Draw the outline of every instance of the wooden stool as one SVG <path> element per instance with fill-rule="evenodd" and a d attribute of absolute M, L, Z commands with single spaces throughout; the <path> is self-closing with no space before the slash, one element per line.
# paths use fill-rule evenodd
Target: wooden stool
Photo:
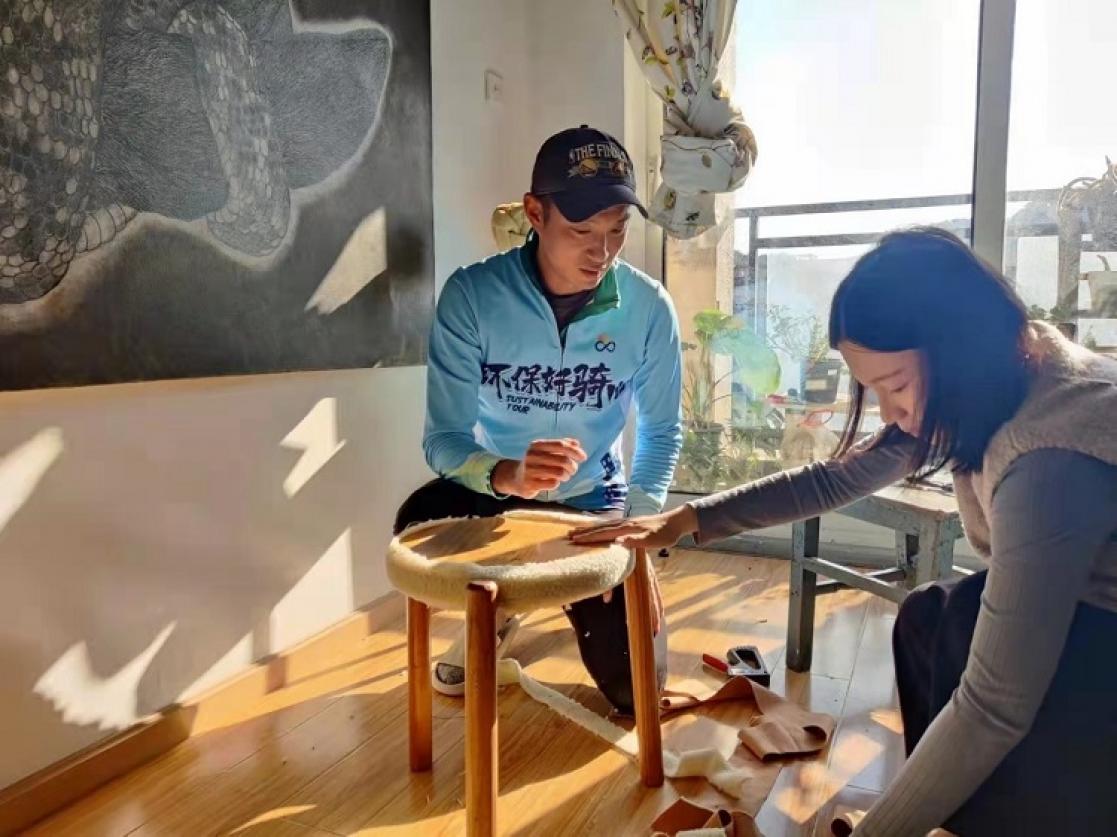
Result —
<path fill-rule="evenodd" d="M 663 767 L 654 654 L 648 560 L 643 550 L 632 552 L 617 546 L 576 546 L 566 539 L 570 530 L 595 520 L 583 516 L 541 512 L 510 512 L 500 517 L 435 521 L 411 527 L 391 542 L 387 572 L 394 586 L 407 596 L 410 770 L 427 771 L 432 765 L 432 709 L 429 619 L 430 607 L 466 610 L 465 717 L 467 834 L 488 836 L 496 833 L 496 804 L 498 784 L 497 745 L 496 614 L 498 605 L 507 612 L 519 613 L 568 604 L 602 594 L 624 583 L 641 779 L 646 786 L 655 787 L 663 784 Z"/>

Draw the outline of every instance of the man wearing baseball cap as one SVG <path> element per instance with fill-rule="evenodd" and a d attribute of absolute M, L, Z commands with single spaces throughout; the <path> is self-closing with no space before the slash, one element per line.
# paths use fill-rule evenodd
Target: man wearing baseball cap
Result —
<path fill-rule="evenodd" d="M 523 208 L 533 230 L 525 245 L 455 271 L 441 293 L 430 338 L 424 450 L 428 464 L 440 477 L 412 494 L 399 511 L 395 531 L 417 522 L 448 517 L 491 516 L 513 508 L 544 507 L 604 514 L 648 514 L 661 510 L 681 445 L 680 399 L 681 369 L 677 320 L 669 296 L 660 284 L 618 258 L 633 210 L 647 215 L 636 195 L 632 160 L 612 136 L 584 125 L 552 135 L 539 150 Z M 583 661 L 598 687 L 620 712 L 633 711 L 623 587 L 609 594 L 573 604 L 568 610 Z M 443 694 L 464 693 L 460 642 L 436 664 L 432 685 Z M 631 474 L 626 474 L 620 445 L 629 407 L 636 406 L 637 432 Z M 665 676 L 666 634 L 657 604 L 656 656 L 661 684 Z M 520 620 L 510 615 L 499 630 L 499 655 L 506 652 Z"/>

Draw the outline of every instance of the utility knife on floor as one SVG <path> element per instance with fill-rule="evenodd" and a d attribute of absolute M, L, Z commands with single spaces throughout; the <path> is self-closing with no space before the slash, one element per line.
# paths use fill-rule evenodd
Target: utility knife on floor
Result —
<path fill-rule="evenodd" d="M 770 674 L 756 646 L 749 646 L 732 647 L 727 653 L 727 662 L 709 654 L 702 654 L 702 660 L 704 664 L 720 672 L 727 677 L 745 677 L 765 687 L 770 686 Z"/>

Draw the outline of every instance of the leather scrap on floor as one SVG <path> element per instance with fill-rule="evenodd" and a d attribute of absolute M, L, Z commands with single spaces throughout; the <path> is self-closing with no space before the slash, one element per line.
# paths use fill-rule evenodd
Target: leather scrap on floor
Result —
<path fill-rule="evenodd" d="M 739 740 L 758 758 L 763 760 L 818 752 L 826 746 L 834 730 L 835 720 L 829 715 L 810 712 L 768 689 L 742 676 L 729 679 L 712 693 L 706 695 L 675 689 L 665 690 L 661 698 L 662 714 L 666 715 L 703 705 L 732 700 L 751 700 L 759 710 L 748 726 L 738 732 Z"/>
<path fill-rule="evenodd" d="M 751 817 L 741 811 L 720 808 L 712 809 L 694 803 L 686 799 L 680 798 L 662 812 L 652 824 L 652 837 L 762 837 Z"/>

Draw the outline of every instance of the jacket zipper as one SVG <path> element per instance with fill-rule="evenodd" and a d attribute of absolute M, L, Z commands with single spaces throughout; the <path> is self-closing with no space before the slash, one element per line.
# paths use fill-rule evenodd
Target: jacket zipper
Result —
<path fill-rule="evenodd" d="M 568 324 L 566 329 L 560 329 L 553 310 L 548 303 L 546 303 L 556 330 L 560 346 L 560 352 L 558 370 L 559 372 L 564 367 L 565 359 L 565 349 L 568 330 L 571 324 Z M 558 438 L 559 412 L 560 414 L 558 394 L 552 392 L 556 405 L 553 412 L 552 438 Z M 543 502 L 551 502 L 554 491 L 549 490 L 543 493 Z"/>

